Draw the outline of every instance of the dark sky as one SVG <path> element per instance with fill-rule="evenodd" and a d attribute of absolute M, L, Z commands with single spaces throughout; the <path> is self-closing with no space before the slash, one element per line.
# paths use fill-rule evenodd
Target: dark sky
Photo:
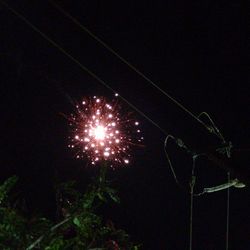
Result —
<path fill-rule="evenodd" d="M 232 141 L 234 148 L 249 148 L 249 110 L 249 91 L 246 81 L 246 66 L 243 62 L 246 42 L 244 27 L 245 19 L 240 2 L 236 1 L 110 1 L 60 1 L 60 5 L 72 15 L 160 86 L 196 114 L 205 111 L 209 113 L 228 140 Z M 60 180 L 68 180 L 75 179 L 80 182 L 85 182 L 96 172 L 85 167 L 86 162 L 75 160 L 67 148 L 69 129 L 67 122 L 59 113 L 70 114 L 74 109 L 70 100 L 79 100 L 85 96 L 99 95 L 112 98 L 112 93 L 90 76 L 23 22 L 0 4 L 1 33 L 0 42 L 1 82 L 1 123 L 3 127 L 1 143 L 1 180 L 13 174 L 20 176 L 20 191 L 26 198 L 29 209 L 53 217 L 54 204 L 53 184 L 55 180 L 55 171 Z M 135 112 L 136 116 L 142 122 L 145 148 L 135 150 L 132 165 L 109 173 L 119 191 L 122 201 L 120 206 L 112 207 L 105 212 L 117 225 L 130 233 L 134 241 L 143 243 L 145 250 L 188 249 L 189 227 L 189 197 L 176 186 L 164 154 L 163 145 L 165 136 L 159 129 Z M 176 106 L 170 100 L 122 63 L 63 15 L 47 1 L 24 1 L 8 1 L 8 3 L 57 43 L 168 132 L 183 139 L 186 144 L 195 147 L 217 147 L 220 142 L 191 117 Z M 226 190 L 194 199 L 194 250 L 225 249 L 226 219 Z M 230 250 L 249 249 L 250 243 L 249 187 L 241 190 L 232 189 L 231 194 L 230 223 Z M 226 182 L 227 173 L 202 158 L 197 165 L 197 192 L 203 188 Z M 170 151 L 177 174 L 184 183 L 188 182 L 192 160 L 171 143 Z M 237 164 L 247 169 L 250 161 L 248 151 L 233 151 Z"/>

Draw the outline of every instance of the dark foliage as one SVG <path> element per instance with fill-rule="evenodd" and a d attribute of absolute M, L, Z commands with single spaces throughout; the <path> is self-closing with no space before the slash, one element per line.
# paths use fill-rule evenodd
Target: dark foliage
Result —
<path fill-rule="evenodd" d="M 106 250 L 117 250 L 121 249 L 132 250 L 136 250 L 140 248 L 131 242 L 127 233 L 122 230 L 116 229 L 112 222 L 104 223 L 102 216 L 97 214 L 96 210 L 104 204 L 112 201 L 118 203 L 119 199 L 114 189 L 110 187 L 105 177 L 105 168 L 102 168 L 98 177 L 87 189 L 84 194 L 81 193 L 74 188 L 74 182 L 60 184 L 57 188 L 63 195 L 61 210 L 61 221 L 56 223 L 45 218 L 26 218 L 22 213 L 21 209 L 14 208 L 9 201 L 8 194 L 17 181 L 18 177 L 12 177 L 6 180 L 0 187 L 0 249 L 10 250 L 15 249 L 24 249 L 29 250 L 34 249 L 57 250 L 67 249 Z"/>

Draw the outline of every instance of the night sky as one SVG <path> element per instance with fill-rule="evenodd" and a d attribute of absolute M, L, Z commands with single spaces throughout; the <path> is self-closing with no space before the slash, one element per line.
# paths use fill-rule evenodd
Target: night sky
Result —
<path fill-rule="evenodd" d="M 246 83 L 246 66 L 244 62 L 246 40 L 244 26 L 245 18 L 239 1 L 107 1 L 81 1 L 60 1 L 59 4 L 80 22 L 119 53 L 163 89 L 191 110 L 195 114 L 205 111 L 209 113 L 227 140 L 231 141 L 234 147 L 233 154 L 235 166 L 247 170 L 250 162 L 249 151 L 245 150 L 250 148 L 249 88 Z M 28 212 L 54 218 L 55 198 L 53 186 L 56 181 L 76 180 L 84 186 L 97 172 L 90 166 L 86 168 L 86 161 L 75 159 L 73 153 L 67 148 L 70 129 L 67 121 L 60 113 L 69 114 L 75 110 L 72 102 L 79 101 L 86 96 L 104 96 L 111 100 L 114 94 L 83 70 L 2 5 L 0 4 L 1 31 L 0 35 L 1 111 L 1 181 L 14 174 L 20 176 L 19 193 L 26 199 Z M 126 230 L 131 236 L 133 241 L 143 243 L 143 249 L 154 250 L 188 249 L 189 237 L 189 196 L 176 185 L 164 153 L 164 142 L 166 135 L 134 110 L 134 114 L 142 124 L 145 147 L 134 149 L 132 165 L 107 173 L 120 193 L 122 203 L 118 206 L 110 206 L 103 211 L 106 217 L 112 219 L 117 226 Z M 159 91 L 130 69 L 62 14 L 53 5 L 46 1 L 24 1 L 7 1 L 11 5 L 42 31 L 149 117 L 168 133 L 180 138 L 190 147 L 201 148 L 217 147 L 221 143 L 194 119 L 178 107 Z M 225 249 L 226 221 L 226 190 L 194 198 L 194 235 L 193 250 L 212 250 Z M 230 250 L 250 249 L 250 192 L 248 187 L 242 189 L 231 189 L 230 220 Z M 205 159 L 200 159 L 197 163 L 197 175 L 196 192 L 205 188 L 225 183 L 227 178 L 226 172 Z M 191 172 L 192 159 L 174 144 L 169 143 L 169 152 L 178 176 L 187 188 Z M 133 109 L 121 102 L 129 110 Z"/>

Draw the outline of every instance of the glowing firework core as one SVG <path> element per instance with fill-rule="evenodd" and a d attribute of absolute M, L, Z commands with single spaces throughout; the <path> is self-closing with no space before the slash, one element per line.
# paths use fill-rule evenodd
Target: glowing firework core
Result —
<path fill-rule="evenodd" d="M 130 146 L 142 141 L 144 139 L 140 135 L 140 131 L 138 128 L 139 123 L 127 115 L 123 115 L 121 119 L 120 111 L 120 107 L 117 102 L 112 105 L 108 104 L 104 98 L 97 98 L 95 97 L 92 99 L 82 101 L 82 106 L 77 105 L 77 114 L 71 114 L 70 124 L 73 128 L 74 136 L 70 137 L 72 144 L 68 147 L 80 149 L 75 157 L 80 158 L 86 156 L 90 159 L 92 164 L 96 163 L 103 160 L 108 160 L 112 163 L 111 168 L 113 165 L 129 164 L 130 153 L 129 155 Z"/>
<path fill-rule="evenodd" d="M 99 125 L 97 126 L 93 129 L 94 131 L 94 135 L 96 140 L 104 140 L 106 135 L 105 130 L 105 128 L 103 126 Z"/>

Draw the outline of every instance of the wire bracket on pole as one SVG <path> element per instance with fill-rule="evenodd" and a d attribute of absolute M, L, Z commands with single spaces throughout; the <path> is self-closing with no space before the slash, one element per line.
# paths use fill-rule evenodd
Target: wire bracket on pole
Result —
<path fill-rule="evenodd" d="M 195 167 L 196 159 L 198 155 L 193 155 L 192 159 L 193 159 L 192 173 L 190 183 L 189 182 L 190 186 L 190 226 L 189 231 L 190 229 L 189 236 L 189 250 L 192 250 L 193 244 L 192 245 L 193 239 L 193 205 L 194 199 L 193 201 L 194 195 L 194 189 L 196 181 L 195 171 Z"/>
<path fill-rule="evenodd" d="M 177 184 L 183 188 L 183 186 L 178 180 L 173 166 L 170 160 L 167 150 L 167 143 L 168 139 L 172 139 L 176 144 L 180 148 L 185 150 L 186 152 L 192 156 L 193 160 L 192 175 L 189 184 L 190 189 L 188 193 L 189 193 L 190 197 L 190 220 L 189 231 L 190 229 L 189 236 L 189 250 L 192 250 L 193 242 L 193 210 L 194 196 L 200 196 L 207 193 L 212 193 L 220 191 L 227 189 L 227 197 L 226 220 L 226 250 L 230 249 L 229 248 L 229 235 L 230 213 L 230 187 L 240 188 L 244 188 L 245 184 L 236 178 L 231 179 L 230 172 L 230 167 L 227 173 L 227 183 L 216 186 L 207 188 L 204 188 L 202 192 L 198 194 L 194 193 L 194 187 L 196 183 L 195 168 L 195 161 L 198 156 L 205 156 L 209 158 L 214 154 L 204 152 L 199 154 L 198 154 L 193 150 L 186 146 L 182 140 L 171 135 L 168 135 L 165 140 L 164 149 L 172 172 Z M 211 118 L 206 112 L 203 112 L 198 116 L 199 120 L 201 116 L 206 116 L 209 121 L 209 125 L 204 123 L 207 129 L 213 134 L 221 140 L 221 146 L 217 147 L 216 152 L 222 155 L 224 155 L 228 158 L 231 158 L 231 154 L 233 146 L 231 141 L 227 142 L 224 137 Z M 214 155 L 216 159 L 216 153 Z"/>

